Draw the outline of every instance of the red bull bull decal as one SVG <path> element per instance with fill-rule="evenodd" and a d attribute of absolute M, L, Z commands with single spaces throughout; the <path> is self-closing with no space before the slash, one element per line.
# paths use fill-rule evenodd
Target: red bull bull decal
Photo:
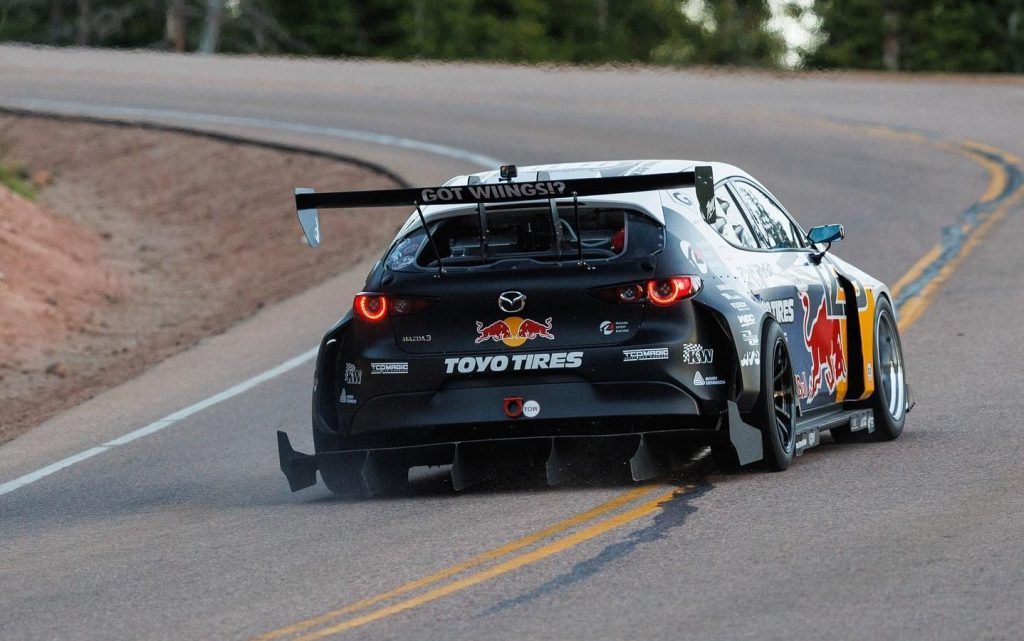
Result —
<path fill-rule="evenodd" d="M 843 332 L 842 317 L 831 317 L 828 314 L 824 296 L 812 318 L 810 301 L 806 292 L 800 292 L 799 296 L 804 312 L 803 334 L 804 344 L 811 357 L 811 371 L 809 375 L 802 374 L 797 377 L 798 394 L 809 402 L 814 400 L 823 383 L 830 396 L 835 394 L 840 381 L 845 381 L 847 377 L 847 370 L 842 340 Z"/>
<path fill-rule="evenodd" d="M 510 347 L 517 347 L 530 340 L 538 338 L 553 340 L 555 336 L 552 332 L 552 317 L 547 318 L 544 323 L 528 319 L 513 316 L 485 325 L 479 321 L 475 322 L 478 335 L 474 342 L 478 344 L 490 340 L 501 342 Z"/>

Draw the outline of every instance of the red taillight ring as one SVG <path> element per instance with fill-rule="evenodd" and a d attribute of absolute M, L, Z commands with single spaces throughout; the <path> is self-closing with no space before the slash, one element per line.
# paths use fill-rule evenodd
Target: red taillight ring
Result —
<path fill-rule="evenodd" d="M 681 300 L 694 296 L 701 290 L 702 282 L 698 277 L 688 276 L 679 276 L 658 281 L 652 280 L 647 282 L 646 290 L 648 299 L 656 306 L 669 306 Z M 662 293 L 658 290 L 667 290 Z"/>
<path fill-rule="evenodd" d="M 386 316 L 388 307 L 387 298 L 381 294 L 371 294 L 361 293 L 356 295 L 354 303 L 354 309 L 356 314 L 363 319 L 372 322 L 376 322 L 381 320 Z"/>

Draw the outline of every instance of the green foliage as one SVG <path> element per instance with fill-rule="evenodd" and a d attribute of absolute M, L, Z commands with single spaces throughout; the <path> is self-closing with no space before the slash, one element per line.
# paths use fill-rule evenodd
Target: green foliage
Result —
<path fill-rule="evenodd" d="M 675 64 L 775 65 L 783 48 L 780 37 L 767 31 L 768 0 L 703 0 L 710 18 L 697 24 L 686 17 L 682 0 L 226 0 L 220 27 L 219 51 L 455 60 L 460 59 L 535 62 L 608 63 L 613 62 L 651 62 Z M 79 44 L 120 47 L 167 47 L 165 31 L 172 0 L 9 0 L 0 6 L 0 40 L 61 45 Z M 196 49 L 206 13 L 208 0 L 184 0 L 183 9 L 186 49 Z M 81 20 L 84 7 L 90 12 Z"/>
<path fill-rule="evenodd" d="M 11 191 L 18 194 L 27 199 L 33 201 L 37 198 L 37 193 L 30 181 L 28 171 L 23 167 L 12 167 L 0 164 L 0 183 Z"/>
<path fill-rule="evenodd" d="M 882 69 L 886 38 L 889 37 L 898 68 L 912 71 L 984 72 L 1024 72 L 1024 0 L 974 0 L 969 2 L 946 0 L 814 0 L 814 10 L 822 20 L 822 44 L 804 55 L 804 64 L 809 67 Z"/>

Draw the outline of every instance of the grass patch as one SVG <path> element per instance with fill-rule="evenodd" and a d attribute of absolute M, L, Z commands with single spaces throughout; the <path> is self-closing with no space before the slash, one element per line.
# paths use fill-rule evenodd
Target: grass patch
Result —
<path fill-rule="evenodd" d="M 11 167 L 0 164 L 0 184 L 6 187 L 13 192 L 31 201 L 35 201 L 38 194 L 37 190 L 33 187 L 28 170 L 23 167 Z"/>

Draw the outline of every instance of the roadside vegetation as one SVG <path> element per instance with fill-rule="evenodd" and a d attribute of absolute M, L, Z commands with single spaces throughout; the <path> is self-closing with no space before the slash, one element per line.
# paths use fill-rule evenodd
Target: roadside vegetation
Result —
<path fill-rule="evenodd" d="M 38 195 L 36 190 L 31 181 L 31 177 L 29 172 L 25 167 L 16 165 L 8 165 L 3 163 L 2 155 L 0 158 L 0 185 L 21 196 L 31 201 L 35 201 Z"/>
<path fill-rule="evenodd" d="M 1024 0 L 371 0 L 16 0 L 0 4 L 0 40 L 40 44 L 159 49 L 185 51 L 308 55 L 340 57 L 593 64 L 638 62 L 647 64 L 764 67 L 846 68 L 960 72 L 1024 72 Z"/>

